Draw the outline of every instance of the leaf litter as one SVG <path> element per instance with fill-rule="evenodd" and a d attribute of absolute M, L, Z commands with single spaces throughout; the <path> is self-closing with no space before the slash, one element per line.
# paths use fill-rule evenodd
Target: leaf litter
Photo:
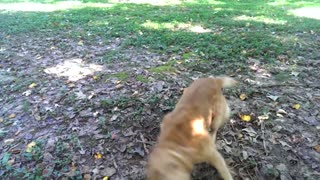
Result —
<path fill-rule="evenodd" d="M 108 45 L 95 44 L 94 42 L 70 41 L 62 36 L 57 38 L 70 45 L 68 49 L 50 48 L 51 40 L 43 41 L 38 37 L 31 37 L 27 40 L 23 37 L 17 37 L 15 42 L 24 41 L 25 55 L 36 51 L 40 53 L 39 59 L 25 58 L 25 62 L 16 60 L 21 57 L 13 57 L 12 64 L 5 62 L 1 65 L 7 68 L 13 66 L 23 69 L 18 77 L 12 72 L 9 76 L 23 81 L 12 81 L 13 86 L 5 85 L 1 92 L 8 97 L 1 97 L 3 105 L 1 111 L 0 134 L 1 166 L 19 167 L 20 165 L 40 171 L 43 176 L 55 178 L 80 176 L 84 179 L 98 178 L 103 179 L 143 179 L 148 153 L 151 151 L 159 132 L 159 124 L 164 114 L 173 108 L 182 91 L 191 81 L 191 77 L 204 77 L 212 75 L 212 71 L 200 73 L 179 63 L 173 65 L 181 72 L 173 73 L 147 71 L 152 67 L 159 67 L 171 59 L 178 60 L 183 58 L 179 55 L 171 56 L 150 52 L 140 49 L 128 49 L 123 51 L 123 56 L 133 61 L 115 61 L 102 71 L 71 83 L 67 78 L 50 75 L 38 70 L 36 66 L 44 68 L 51 67 L 71 58 L 89 57 L 85 63 L 98 63 L 103 51 L 117 47 L 122 39 L 116 39 Z M 275 178 L 285 179 L 300 178 L 318 178 L 320 170 L 319 125 L 320 113 L 319 88 L 284 87 L 273 85 L 274 81 L 262 64 L 256 64 L 249 73 L 243 74 L 239 71 L 233 75 L 241 82 L 239 88 L 226 91 L 226 97 L 231 100 L 230 106 L 233 111 L 232 120 L 219 133 L 217 142 L 221 152 L 235 170 L 235 176 L 242 179 Z M 313 71 L 304 71 L 308 65 L 299 64 L 300 73 L 292 72 L 289 80 L 301 85 L 308 82 L 319 83 L 320 70 L 318 66 L 313 66 Z M 216 170 L 208 165 L 198 165 L 193 173 L 193 179 L 206 179 L 217 176 Z M 19 48 L 13 43 L 9 43 L 6 51 L 20 52 Z M 5 168 L 0 173 L 10 178 L 16 172 Z M 149 79 L 142 82 L 136 79 L 137 75 Z M 259 88 L 266 84 L 273 84 L 269 87 Z M 11 89 L 23 84 L 21 89 Z M 277 71 L 277 67 L 273 67 L 270 71 Z M 310 94 L 312 98 L 306 98 L 306 93 Z M 35 162 L 39 162 L 40 166 L 36 166 Z"/>

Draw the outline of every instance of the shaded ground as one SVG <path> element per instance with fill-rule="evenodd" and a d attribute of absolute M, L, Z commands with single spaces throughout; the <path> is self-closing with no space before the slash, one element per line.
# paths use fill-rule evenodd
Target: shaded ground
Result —
<path fill-rule="evenodd" d="M 88 9 L 63 11 L 53 14 L 15 13 L 3 10 L 0 15 L 0 19 L 6 19 L 1 26 L 0 68 L 0 139 L 1 161 L 0 176 L 9 179 L 20 177 L 32 179 L 41 178 L 65 178 L 82 179 L 110 177 L 110 179 L 143 179 L 147 156 L 153 145 L 159 132 L 159 124 L 164 114 L 172 110 L 183 89 L 195 78 L 221 74 L 233 75 L 240 83 L 239 87 L 225 91 L 233 113 L 230 123 L 220 130 L 217 143 L 237 179 L 320 179 L 320 57 L 317 49 L 320 45 L 319 21 L 304 18 L 277 16 L 287 20 L 293 20 L 285 26 L 251 21 L 227 23 L 237 15 L 242 15 L 248 13 L 243 8 L 236 12 L 227 8 L 237 8 L 241 4 L 221 5 L 210 5 L 206 3 L 181 6 L 177 5 L 161 7 L 148 5 L 122 4 L 113 9 Z M 165 29 L 166 25 L 161 30 L 139 29 L 133 24 L 141 23 L 164 14 L 158 21 L 163 23 L 175 18 L 182 21 L 186 16 L 175 17 L 177 9 L 204 23 L 210 31 L 202 29 L 203 33 L 188 31 L 187 23 L 173 25 L 173 29 Z M 199 165 L 193 173 L 194 179 L 211 179 L 217 176 L 214 169 L 206 165 Z M 220 18 L 209 21 L 212 16 L 198 10 L 208 10 L 221 7 L 224 11 L 215 10 Z M 91 23 L 107 17 L 108 25 Z M 265 4 L 259 2 L 257 11 L 250 12 L 253 18 Z M 251 119 L 248 123 L 241 119 L 241 115 L 250 115 Z M 127 24 L 118 20 L 122 18 L 132 18 Z M 120 14 L 119 8 L 127 9 L 127 14 Z M 81 15 L 88 18 L 85 24 L 83 19 L 76 21 Z M 49 19 L 33 21 L 36 16 Z M 292 4 L 281 8 L 295 8 Z M 25 29 L 21 29 L 18 23 L 22 23 Z M 294 26 L 304 21 L 305 25 Z"/>

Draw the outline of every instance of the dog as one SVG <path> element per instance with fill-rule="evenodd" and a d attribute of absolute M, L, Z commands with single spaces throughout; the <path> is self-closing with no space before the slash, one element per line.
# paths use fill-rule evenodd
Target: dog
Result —
<path fill-rule="evenodd" d="M 182 96 L 176 105 L 174 110 L 165 116 L 160 126 L 160 134 L 157 140 L 157 143 L 149 156 L 147 166 L 147 180 L 187 180 L 191 179 L 191 172 L 194 165 L 198 163 L 207 162 L 216 168 L 220 175 L 225 180 L 232 180 L 233 178 L 222 155 L 217 150 L 215 142 L 218 129 L 230 118 L 230 109 L 225 98 L 222 93 L 222 89 L 234 86 L 237 82 L 233 79 L 229 77 L 211 77 L 207 78 L 201 78 L 196 80 L 188 87 L 184 91 Z"/>

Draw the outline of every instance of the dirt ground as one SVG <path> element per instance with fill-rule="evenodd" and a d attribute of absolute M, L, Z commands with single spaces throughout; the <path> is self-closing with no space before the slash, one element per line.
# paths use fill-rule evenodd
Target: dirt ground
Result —
<path fill-rule="evenodd" d="M 186 86 L 195 78 L 209 76 L 225 65 L 221 62 L 199 63 L 192 68 L 187 68 L 178 63 L 173 64 L 174 70 L 160 72 L 150 71 L 151 67 L 160 66 L 170 61 L 178 62 L 182 58 L 182 54 L 159 54 L 140 49 L 128 48 L 117 58 L 106 64 L 101 59 L 105 52 L 117 48 L 122 40 L 117 38 L 109 44 L 94 43 L 88 44 L 76 42 L 62 36 L 53 38 L 29 35 L 9 37 L 1 47 L 0 54 L 0 152 L 1 166 L 0 175 L 9 179 L 16 177 L 64 179 L 101 179 L 105 177 L 112 179 L 144 179 L 144 169 L 147 157 L 153 146 L 159 131 L 159 124 L 164 114 L 170 111 Z M 275 65 L 264 64 L 258 59 L 249 59 L 245 65 L 248 69 L 224 73 L 232 76 L 240 82 L 240 86 L 225 91 L 233 113 L 231 120 L 220 130 L 217 143 L 221 152 L 234 172 L 235 179 L 279 179 L 283 180 L 296 179 L 320 179 L 320 60 L 311 60 L 300 57 L 293 59 L 281 56 Z M 197 166 L 192 174 L 195 179 L 214 179 L 217 175 L 215 169 L 205 164 Z M 242 120 L 244 115 L 252 117 L 249 121 Z M 63 43 L 67 48 L 58 46 Z"/>

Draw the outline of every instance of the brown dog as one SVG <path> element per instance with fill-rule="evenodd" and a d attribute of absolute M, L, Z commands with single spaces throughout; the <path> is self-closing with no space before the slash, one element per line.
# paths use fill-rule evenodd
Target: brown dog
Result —
<path fill-rule="evenodd" d="M 191 179 L 190 174 L 195 163 L 208 162 L 218 170 L 223 179 L 228 180 L 233 179 L 229 170 L 222 156 L 217 150 L 215 143 L 218 128 L 222 126 L 230 116 L 230 110 L 225 98 L 222 93 L 222 88 L 230 87 L 236 84 L 236 81 L 228 77 L 219 77 L 215 78 L 203 78 L 195 80 L 184 92 L 181 98 L 173 111 L 165 116 L 161 125 L 161 130 L 157 144 L 149 157 L 147 171 L 147 178 L 150 180 L 186 180 Z"/>

